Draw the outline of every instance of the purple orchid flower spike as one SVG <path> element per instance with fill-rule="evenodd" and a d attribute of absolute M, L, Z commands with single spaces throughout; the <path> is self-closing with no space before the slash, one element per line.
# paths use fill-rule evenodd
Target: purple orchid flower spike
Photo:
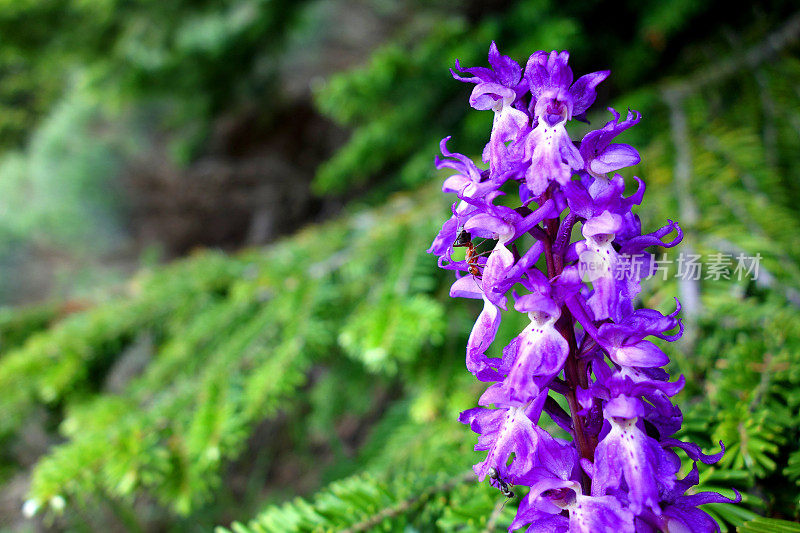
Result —
<path fill-rule="evenodd" d="M 469 105 L 496 113 L 483 158 L 489 169 L 483 170 L 466 156 L 448 150 L 444 139 L 436 166 L 454 170 L 442 189 L 458 198 L 430 249 L 442 268 L 457 271 L 450 295 L 483 301 L 483 307 L 471 331 L 466 349 L 466 367 L 481 381 L 490 384 L 474 408 L 462 412 L 459 419 L 479 435 L 475 450 L 487 453 L 473 470 L 501 490 L 509 484 L 530 486 L 509 529 L 540 533 L 717 532 L 717 523 L 697 506 L 708 502 L 738 502 L 710 492 L 691 493 L 698 480 L 696 462 L 714 463 L 725 451 L 706 456 L 698 445 L 675 438 L 684 417 L 672 400 L 685 384 L 682 376 L 673 381 L 663 368 L 670 360 L 656 340 L 672 343 L 683 334 L 679 303 L 671 314 L 634 306 L 650 264 L 649 247 L 673 247 L 681 241 L 681 228 L 673 221 L 650 233 L 644 233 L 635 208 L 644 201 L 645 181 L 635 176 L 635 192 L 625 197 L 626 179 L 614 172 L 640 163 L 637 149 L 613 140 L 640 121 L 639 112 L 629 110 L 624 120 L 611 108 L 613 119 L 574 143 L 565 126 L 571 120 L 581 120 L 596 97 L 596 87 L 610 74 L 603 70 L 574 79 L 567 52 L 534 52 L 523 69 L 491 43 L 488 67 L 456 68 L 455 78 L 474 85 Z M 527 325 L 503 348 L 496 341 L 503 315 L 516 312 L 527 315 Z M 454 244 L 474 249 L 473 240 L 490 242 L 488 257 L 471 253 L 462 261 L 453 260 Z M 538 424 L 544 411 L 571 439 L 557 439 Z M 645 269 L 632 274 L 627 269 L 631 257 L 641 258 Z M 686 477 L 678 479 L 681 458 L 696 465 Z M 499 201 L 509 190 L 519 190 L 519 204 Z M 517 187 L 504 187 L 511 180 Z"/>

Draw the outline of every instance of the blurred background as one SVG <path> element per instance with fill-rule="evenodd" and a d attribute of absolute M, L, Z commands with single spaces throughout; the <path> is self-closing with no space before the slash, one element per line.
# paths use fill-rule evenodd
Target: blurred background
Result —
<path fill-rule="evenodd" d="M 738 5 L 712 0 L 579 1 L 201 0 L 17 0 L 0 2 L 0 411 L 0 532 L 52 531 L 277 531 L 501 531 L 508 527 L 518 500 L 502 507 L 498 491 L 469 479 L 476 436 L 456 421 L 458 411 L 472 407 L 481 391 L 463 365 L 465 341 L 478 310 L 474 302 L 447 298 L 451 279 L 425 251 L 450 210 L 433 163 L 441 137 L 453 135 L 449 149 L 478 157 L 491 127 L 492 114 L 468 109 L 469 86 L 453 80 L 448 71 L 457 57 L 466 66 L 484 65 L 490 41 L 523 64 L 534 50 L 569 49 L 575 75 L 610 68 L 590 118 L 596 128 L 610 118 L 605 107 L 638 109 L 644 118 L 623 140 L 639 148 L 644 161 L 634 169 L 649 187 L 641 213 L 646 229 L 676 218 L 685 229 L 684 252 L 761 256 L 759 276 L 651 283 L 642 298 L 648 306 L 672 311 L 674 295 L 682 296 L 688 336 L 667 350 L 688 384 L 677 400 L 686 413 L 682 435 L 711 449 L 721 439 L 729 449 L 722 464 L 703 470 L 703 486 L 741 489 L 744 504 L 707 506 L 726 531 L 773 531 L 761 517 L 796 520 L 800 503 L 800 166 L 800 18 L 795 1 L 772 1 Z M 500 340 L 516 335 L 522 322 L 505 319 Z"/>

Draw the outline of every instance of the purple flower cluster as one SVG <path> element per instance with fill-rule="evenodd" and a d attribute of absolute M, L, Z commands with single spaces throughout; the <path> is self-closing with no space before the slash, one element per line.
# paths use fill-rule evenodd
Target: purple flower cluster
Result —
<path fill-rule="evenodd" d="M 444 181 L 443 190 L 459 198 L 428 252 L 438 255 L 440 267 L 457 272 L 450 296 L 481 299 L 484 306 L 471 331 L 466 350 L 466 367 L 481 381 L 491 383 L 477 403 L 481 406 L 463 412 L 459 419 L 480 435 L 475 449 L 487 452 L 486 459 L 473 467 L 481 481 L 488 475 L 492 484 L 530 486 L 510 530 L 528 527 L 527 532 L 718 532 L 717 522 L 696 506 L 704 503 L 733 501 L 711 492 L 686 494 L 698 481 L 697 460 L 710 465 L 723 455 L 705 456 L 697 445 L 672 438 L 681 425 L 682 413 L 670 400 L 683 387 L 683 377 L 673 382 L 662 367 L 669 362 L 666 354 L 647 337 L 673 341 L 681 337 L 680 304 L 672 314 L 633 307 L 642 279 L 613 275 L 622 255 L 648 256 L 648 246 L 674 247 L 682 238 L 680 226 L 671 221 L 655 232 L 643 234 L 639 218 L 631 209 L 642 202 L 645 182 L 636 177 L 636 191 L 626 197 L 624 177 L 613 172 L 639 163 L 639 153 L 630 145 L 613 142 L 616 136 L 639 122 L 640 114 L 629 110 L 624 120 L 611 108 L 612 119 L 603 128 L 587 133 L 579 143 L 571 139 L 565 125 L 572 119 L 585 121 L 584 114 L 596 98 L 595 88 L 610 74 L 604 70 L 573 79 L 566 52 L 535 52 L 523 68 L 491 44 L 488 60 L 491 67 L 455 68 L 454 78 L 475 85 L 469 100 L 473 108 L 495 112 L 492 132 L 483 153 L 484 170 L 464 155 L 448 151 L 445 137 L 435 166 L 456 172 Z M 526 314 L 531 322 L 495 357 L 486 353 L 495 340 L 503 311 L 507 313 L 510 295 L 515 311 Z M 573 439 L 559 440 L 537 425 L 543 411 Z M 693 469 L 679 480 L 679 449 L 695 463 Z M 466 260 L 454 259 L 454 247 L 466 247 Z M 571 242 L 576 225 L 582 238 Z"/>

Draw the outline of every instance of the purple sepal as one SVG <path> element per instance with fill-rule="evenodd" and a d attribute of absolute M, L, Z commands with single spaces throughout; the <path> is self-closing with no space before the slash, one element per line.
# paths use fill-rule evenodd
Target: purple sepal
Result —
<path fill-rule="evenodd" d="M 725 451 L 725 447 L 723 442 L 719 441 L 721 451 L 715 454 L 705 455 L 697 444 L 684 442 L 673 438 L 666 438 L 661 441 L 662 446 L 669 447 L 676 447 L 681 449 L 694 461 L 699 461 L 708 465 L 717 463 L 724 455 Z"/>
<path fill-rule="evenodd" d="M 608 352 L 612 360 L 623 366 L 640 367 L 660 367 L 666 364 L 669 360 L 665 353 L 652 342 L 643 340 L 645 336 L 654 335 L 664 336 L 665 332 L 680 326 L 680 321 L 673 315 L 663 315 L 654 310 L 640 310 L 634 312 L 617 324 L 610 323 L 602 324 L 598 330 L 599 342 Z"/>
<path fill-rule="evenodd" d="M 600 71 L 585 75 L 580 78 L 572 85 L 573 73 L 568 65 L 569 53 L 565 51 L 560 52 L 554 51 L 548 53 L 539 51 L 531 55 L 526 65 L 524 76 L 528 82 L 532 96 L 531 107 L 534 111 L 534 116 L 541 117 L 546 121 L 557 120 L 562 116 L 566 119 L 584 113 L 596 98 L 596 86 L 608 77 L 610 71 Z"/>
<path fill-rule="evenodd" d="M 522 70 L 518 63 L 508 56 L 500 54 L 494 41 L 491 42 L 488 57 L 488 61 L 492 69 L 482 67 L 462 68 L 456 59 L 456 71 L 466 72 L 472 76 L 467 77 L 459 75 L 451 69 L 451 73 L 455 79 L 465 82 L 478 84 L 481 83 L 497 83 L 506 87 L 514 87 L 520 82 L 522 74 Z"/>
<path fill-rule="evenodd" d="M 679 225 L 671 220 L 668 220 L 668 224 L 656 231 L 649 234 L 629 239 L 621 248 L 620 253 L 631 255 L 635 255 L 641 253 L 646 248 L 652 246 L 658 246 L 666 248 L 674 247 L 682 241 L 683 235 L 682 231 Z M 670 241 L 664 241 L 663 238 L 674 231 L 676 232 L 676 236 Z"/>
<path fill-rule="evenodd" d="M 638 123 L 641 117 L 638 112 L 629 110 L 625 121 L 619 122 L 620 114 L 612 108 L 607 108 L 614 116 L 614 120 L 608 122 L 602 129 L 589 132 L 584 137 L 580 145 L 580 152 L 584 161 L 586 171 L 597 177 L 603 177 L 607 173 L 638 164 L 640 160 L 638 152 L 632 147 L 626 144 L 612 143 L 613 138 L 625 130 Z"/>

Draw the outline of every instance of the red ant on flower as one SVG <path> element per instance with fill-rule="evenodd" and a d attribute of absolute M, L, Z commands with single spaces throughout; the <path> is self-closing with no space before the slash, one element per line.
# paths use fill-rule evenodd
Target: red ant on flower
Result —
<path fill-rule="evenodd" d="M 468 270 L 475 278 L 480 279 L 482 278 L 482 273 L 480 269 L 483 265 L 478 264 L 479 258 L 491 252 L 491 250 L 484 251 L 479 253 L 476 251 L 477 247 L 472 242 L 471 234 L 464 229 L 462 229 L 453 243 L 453 247 L 466 247 L 467 249 L 465 259 L 468 265 Z"/>

